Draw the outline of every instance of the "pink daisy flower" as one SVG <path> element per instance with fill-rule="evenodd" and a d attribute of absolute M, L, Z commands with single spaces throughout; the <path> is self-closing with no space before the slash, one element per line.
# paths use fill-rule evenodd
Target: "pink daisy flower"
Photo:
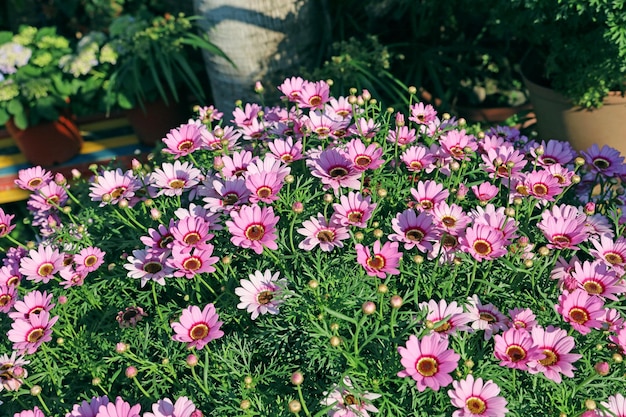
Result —
<path fill-rule="evenodd" d="M 593 174 L 598 173 L 605 175 L 607 177 L 612 177 L 618 175 L 622 172 L 624 164 L 624 158 L 617 149 L 615 149 L 607 145 L 603 145 L 601 149 L 597 144 L 593 144 L 589 149 L 581 152 L 582 155 L 587 163 Z"/>
<path fill-rule="evenodd" d="M 625 321 L 618 310 L 611 308 L 605 308 L 603 316 L 599 319 L 602 323 L 602 330 L 612 332 L 616 332 L 624 326 Z"/>
<path fill-rule="evenodd" d="M 491 380 L 484 382 L 482 378 L 474 379 L 474 375 L 470 374 L 463 380 L 452 382 L 453 389 L 448 391 L 452 405 L 458 408 L 452 415 L 454 417 L 499 417 L 503 416 L 508 412 L 506 399 L 498 395 L 501 389 Z"/>
<path fill-rule="evenodd" d="M 96 270 L 103 264 L 104 260 L 105 252 L 100 249 L 96 247 L 88 247 L 80 250 L 79 253 L 74 256 L 74 261 L 76 265 L 76 270 L 79 272 L 92 272 Z"/>
<path fill-rule="evenodd" d="M 294 102 L 299 100 L 302 91 L 305 84 L 310 83 L 304 80 L 300 77 L 292 77 L 284 80 L 282 84 L 277 89 L 283 93 L 282 99 L 286 99 Z"/>
<path fill-rule="evenodd" d="M 496 196 L 499 192 L 499 188 L 492 184 L 488 182 L 484 182 L 479 185 L 475 185 L 470 188 L 478 200 L 482 202 L 486 202 L 490 200 Z"/>
<path fill-rule="evenodd" d="M 367 223 L 376 207 L 376 203 L 371 203 L 371 197 L 369 196 L 364 197 L 360 192 L 351 192 L 347 196 L 343 195 L 340 196 L 340 203 L 333 204 L 334 212 L 331 218 L 331 222 L 335 222 L 343 226 L 354 226 L 362 228 L 367 227 Z"/>
<path fill-rule="evenodd" d="M 562 187 L 558 179 L 554 177 L 551 173 L 545 170 L 540 171 L 534 171 L 525 175 L 523 185 L 530 195 L 544 201 L 554 201 L 554 197 L 558 195 L 562 192 Z"/>
<path fill-rule="evenodd" d="M 30 363 L 30 361 L 24 360 L 22 355 L 18 356 L 17 352 L 13 351 L 10 357 L 6 354 L 0 355 L 0 369 L 3 371 L 0 374 L 0 392 L 4 389 L 8 391 L 17 391 L 22 385 L 24 380 L 28 375 L 28 371 L 23 367 Z"/>
<path fill-rule="evenodd" d="M 600 259 L 592 262 L 586 261 L 574 264 L 574 270 L 571 275 L 577 282 L 579 287 L 591 295 L 618 301 L 618 296 L 626 291 L 626 286 L 617 274 L 613 271 L 608 269 L 606 265 Z"/>
<path fill-rule="evenodd" d="M 496 149 L 489 149 L 487 153 L 480 155 L 484 163 L 484 168 L 489 174 L 489 178 L 514 178 L 518 177 L 521 171 L 527 163 L 523 154 L 512 146 L 502 146 Z"/>
<path fill-rule="evenodd" d="M 365 117 L 359 117 L 354 121 L 354 125 L 350 126 L 347 133 L 351 136 L 357 136 L 368 139 L 372 139 L 376 134 L 380 128 L 373 119 Z"/>
<path fill-rule="evenodd" d="M 18 271 L 19 265 L 14 266 L 7 265 L 0 267 L 0 285 L 3 285 L 15 287 L 21 282 L 22 276 Z"/>
<path fill-rule="evenodd" d="M 435 327 L 431 330 L 443 336 L 454 334 L 458 331 L 466 331 L 470 329 L 466 325 L 471 319 L 465 314 L 463 308 L 453 301 L 449 304 L 443 299 L 438 303 L 434 300 L 430 300 L 419 304 L 419 308 L 423 310 L 427 308 L 427 313 L 426 320 L 432 322 Z"/>
<path fill-rule="evenodd" d="M 613 343 L 614 343 L 618 346 L 622 353 L 626 353 L 626 326 L 622 326 L 619 330 L 617 330 L 615 335 L 613 335 L 609 336 L 609 340 Z"/>
<path fill-rule="evenodd" d="M 74 267 L 69 266 L 62 269 L 59 273 L 62 279 L 59 283 L 65 289 L 72 287 L 78 286 L 82 286 L 88 272 L 84 270 L 78 271 L 75 270 Z"/>
<path fill-rule="evenodd" d="M 232 111 L 233 117 L 232 122 L 233 122 L 240 127 L 246 126 L 250 126 L 255 122 L 253 121 L 258 121 L 259 113 L 263 109 L 260 105 L 256 103 L 246 103 L 244 107 L 242 108 L 238 106 Z"/>
<path fill-rule="evenodd" d="M 449 374 L 457 369 L 460 356 L 453 350 L 449 348 L 448 339 L 441 337 L 438 333 L 433 333 L 425 336 L 419 341 L 416 336 L 411 335 L 405 346 L 398 347 L 398 351 L 401 356 L 401 364 L 406 368 L 397 374 L 398 377 L 405 377 L 409 376 L 416 381 L 418 391 L 422 392 L 428 387 L 436 391 L 448 385 L 452 382 L 452 378 Z"/>
<path fill-rule="evenodd" d="M 578 282 L 573 278 L 572 274 L 575 269 L 576 264 L 581 263 L 577 256 L 574 255 L 569 262 L 562 257 L 558 258 L 556 263 L 550 274 L 551 279 L 558 280 L 559 286 L 561 290 L 565 290 L 571 292 L 578 287 Z"/>
<path fill-rule="evenodd" d="M 245 179 L 245 186 L 250 191 L 249 200 L 252 203 L 257 203 L 260 201 L 269 204 L 279 199 L 278 194 L 283 185 L 283 181 L 279 179 L 275 172 L 260 172 L 262 173 L 248 174 Z"/>
<path fill-rule="evenodd" d="M 337 196 L 341 187 L 345 187 L 359 190 L 361 186 L 360 179 L 361 173 L 355 168 L 352 162 L 338 151 L 332 148 L 328 148 L 320 153 L 317 158 L 307 161 L 310 165 L 312 175 L 320 179 L 324 185 L 324 189 L 332 188 Z"/>
<path fill-rule="evenodd" d="M 579 250 L 577 245 L 587 239 L 587 234 L 585 230 L 584 224 L 575 218 L 559 217 L 548 216 L 543 217 L 537 225 L 549 242 L 547 246 L 549 248 Z"/>
<path fill-rule="evenodd" d="M 506 255 L 506 242 L 500 233 L 491 227 L 480 224 L 475 224 L 465 229 L 465 233 L 460 236 L 460 242 L 462 250 L 469 253 L 475 259 L 479 261 L 488 260 L 492 260 L 500 257 Z"/>
<path fill-rule="evenodd" d="M 115 170 L 105 171 L 101 175 L 96 176 L 90 187 L 90 196 L 94 202 L 100 201 L 100 206 L 102 207 L 108 204 L 118 204 L 121 200 L 125 200 L 130 203 L 135 202 L 135 192 L 139 190 L 142 186 L 141 181 L 135 177 L 131 171 L 124 172 L 119 168 Z"/>
<path fill-rule="evenodd" d="M 215 236 L 209 232 L 210 228 L 209 222 L 202 217 L 196 216 L 187 216 L 177 221 L 174 227 L 170 228 L 170 232 L 174 239 L 174 245 L 179 245 L 185 247 L 195 247 L 203 249 L 207 247 L 208 241 Z"/>
<path fill-rule="evenodd" d="M 271 250 L 275 250 L 279 247 L 276 242 L 277 237 L 275 227 L 280 217 L 274 215 L 273 207 L 262 207 L 255 204 L 249 206 L 242 206 L 240 211 L 231 211 L 230 215 L 233 220 L 224 222 L 232 236 L 230 241 L 236 246 L 252 249 L 256 254 L 262 254 L 264 246 Z"/>
<path fill-rule="evenodd" d="M 546 142 L 542 141 L 540 145 L 542 151 L 541 155 L 537 155 L 536 148 L 531 150 L 531 155 L 536 158 L 538 166 L 539 165 L 546 168 L 550 166 L 559 165 L 564 166 L 571 162 L 578 155 L 569 142 L 552 139 Z"/>
<path fill-rule="evenodd" d="M 532 360 L 537 360 L 544 357 L 541 351 L 534 344 L 531 334 L 525 329 L 509 328 L 500 335 L 495 335 L 494 338 L 495 343 L 494 354 L 500 361 L 500 366 L 504 366 L 515 369 L 526 370 L 528 363 Z"/>
<path fill-rule="evenodd" d="M 417 189 L 411 187 L 411 194 L 417 203 L 415 207 L 418 210 L 431 211 L 439 202 L 444 201 L 448 198 L 449 192 L 443 185 L 432 180 L 427 180 L 425 181 L 419 181 L 417 185 Z"/>
<path fill-rule="evenodd" d="M 170 252 L 174 242 L 174 238 L 170 230 L 175 226 L 175 219 L 170 219 L 169 226 L 160 224 L 157 229 L 151 228 L 148 231 L 148 236 L 140 236 L 140 241 L 146 246 L 148 251 L 155 254 L 168 253 Z"/>
<path fill-rule="evenodd" d="M 51 318 L 47 311 L 43 310 L 38 314 L 30 314 L 28 320 L 22 319 L 17 319 L 12 323 L 11 328 L 7 334 L 8 339 L 13 342 L 13 348 L 20 354 L 26 353 L 31 354 L 35 353 L 42 344 L 51 340 L 52 331 L 52 327 L 58 319 L 58 316 Z"/>
<path fill-rule="evenodd" d="M 137 404 L 132 406 L 127 402 L 118 396 L 115 402 L 104 402 L 100 405 L 98 410 L 97 417 L 140 417 L 141 405 Z"/>
<path fill-rule="evenodd" d="M 203 106 L 199 107 L 198 112 L 198 118 L 204 123 L 210 124 L 215 121 L 220 121 L 223 116 L 223 112 L 221 112 L 212 105 L 208 106 Z"/>
<path fill-rule="evenodd" d="M 306 126 L 311 132 L 316 134 L 318 138 L 325 139 L 332 136 L 333 137 L 341 136 L 341 134 L 344 134 L 349 122 L 348 119 L 337 120 L 332 118 L 326 114 L 318 111 L 311 111 L 304 119 Z"/>
<path fill-rule="evenodd" d="M 49 313 L 55 305 L 52 301 L 52 293 L 48 294 L 46 291 L 42 292 L 34 290 L 27 293 L 22 300 L 16 302 L 14 306 L 14 311 L 7 313 L 9 317 L 14 320 L 20 319 L 25 320 L 29 320 L 29 317 L 33 314 L 39 314 L 44 311 Z"/>
<path fill-rule="evenodd" d="M 165 278 L 173 276 L 174 269 L 167 264 L 166 259 L 168 254 L 164 252 L 160 253 L 156 253 L 145 250 L 133 250 L 132 255 L 127 257 L 127 261 L 123 268 L 128 270 L 127 276 L 133 278 L 141 280 L 141 287 L 144 287 L 147 282 L 152 280 L 163 286 L 165 285 Z"/>
<path fill-rule="evenodd" d="M 371 393 L 366 391 L 359 393 L 353 387 L 350 377 L 345 376 L 340 386 L 335 385 L 332 392 L 325 391 L 323 394 L 325 398 L 320 403 L 326 406 L 334 406 L 328 413 L 329 417 L 369 417 L 369 412 L 378 412 L 377 408 L 370 401 L 378 398 L 382 395 Z"/>
<path fill-rule="evenodd" d="M 346 155 L 352 162 L 354 167 L 357 171 L 374 170 L 380 167 L 384 161 L 381 157 L 384 149 L 378 144 L 374 142 L 366 147 L 364 143 L 359 139 L 352 139 L 346 146 Z"/>
<path fill-rule="evenodd" d="M 33 249 L 29 251 L 28 256 L 21 259 L 20 264 L 19 272 L 27 278 L 25 279 L 37 282 L 48 283 L 63 266 L 63 255 L 58 250 L 51 247 L 40 244 L 37 250 Z"/>
<path fill-rule="evenodd" d="M 245 175 L 247 176 L 255 174 L 268 173 L 272 173 L 276 174 L 277 179 L 282 182 L 291 171 L 291 167 L 282 162 L 282 160 L 274 158 L 270 153 L 263 159 L 256 159 L 251 161 L 247 166 Z"/>
<path fill-rule="evenodd" d="M 203 201 L 206 202 L 205 207 L 213 212 L 217 212 L 225 210 L 229 211 L 237 207 L 249 203 L 250 191 L 246 186 L 246 180 L 243 178 L 232 177 L 232 178 L 221 180 L 214 180 L 211 187 L 209 188 Z"/>
<path fill-rule="evenodd" d="M 219 317 L 213 304 L 208 304 L 201 310 L 196 306 L 190 306 L 184 310 L 178 322 L 171 323 L 172 328 L 176 334 L 171 338 L 175 341 L 184 342 L 188 343 L 189 349 L 194 347 L 198 350 L 202 349 L 205 345 L 211 341 L 222 337 L 224 334 L 220 328 L 223 323 L 218 321 Z"/>
<path fill-rule="evenodd" d="M 406 250 L 409 250 L 415 247 L 421 252 L 429 252 L 432 248 L 432 242 L 439 240 L 439 234 L 435 228 L 433 222 L 433 217 L 427 212 L 417 212 L 412 209 L 405 209 L 402 213 L 398 213 L 392 221 L 392 227 L 395 233 L 388 235 L 389 240 L 403 243 Z"/>
<path fill-rule="evenodd" d="M 240 309 L 246 309 L 251 315 L 251 319 L 254 320 L 259 316 L 267 313 L 274 314 L 278 314 L 280 304 L 284 303 L 283 293 L 287 285 L 286 279 L 279 279 L 280 273 L 277 272 L 272 275 L 271 271 L 267 270 L 263 273 L 257 270 L 254 274 L 249 275 L 250 280 L 240 279 L 240 287 L 236 288 L 235 292 L 240 298 L 240 302 L 236 307 Z"/>
<path fill-rule="evenodd" d="M 350 236 L 347 228 L 336 223 L 332 222 L 327 222 L 322 213 L 318 213 L 316 217 L 312 216 L 309 220 L 304 221 L 301 228 L 297 229 L 298 233 L 307 237 L 297 246 L 301 249 L 310 251 L 318 245 L 322 251 L 328 252 L 332 251 L 335 247 L 343 247 L 342 241 L 348 239 Z"/>
<path fill-rule="evenodd" d="M 381 244 L 378 239 L 374 244 L 372 253 L 369 248 L 361 244 L 355 246 L 357 254 L 357 262 L 363 266 L 369 276 L 375 276 L 382 279 L 386 278 L 387 274 L 396 275 L 401 272 L 397 269 L 402 253 L 398 252 L 398 242 L 386 242 L 381 248 Z"/>
<path fill-rule="evenodd" d="M 572 183 L 572 178 L 575 174 L 575 172 L 570 170 L 563 166 L 558 164 L 554 164 L 544 168 L 549 173 L 555 178 L 556 178 L 560 186 L 560 187 L 564 188 L 569 187 Z"/>
<path fill-rule="evenodd" d="M 29 168 L 20 170 L 18 173 L 18 179 L 15 180 L 15 184 L 19 187 L 24 190 L 28 190 L 33 191 L 37 190 L 51 181 L 53 177 L 51 172 L 39 166 Z"/>
<path fill-rule="evenodd" d="M 54 182 L 49 182 L 30 195 L 27 205 L 32 211 L 40 211 L 44 212 L 56 210 L 60 207 L 64 206 L 69 197 L 64 187 L 59 185 Z"/>
<path fill-rule="evenodd" d="M 222 161 L 224 165 L 221 171 L 224 178 L 238 177 L 243 175 L 246 171 L 248 166 L 254 159 L 251 152 L 242 150 L 233 152 L 232 156 L 226 155 L 222 156 Z"/>
<path fill-rule="evenodd" d="M 440 230 L 450 234 L 456 235 L 463 231 L 472 220 L 463 210 L 462 207 L 455 204 L 449 204 L 442 200 L 441 202 L 437 203 L 431 213 L 435 223 Z"/>
<path fill-rule="evenodd" d="M 409 126 L 396 127 L 395 131 L 390 129 L 386 138 L 388 142 L 395 143 L 399 145 L 406 145 L 415 141 L 416 139 L 416 130 L 413 128 L 409 128 Z"/>
<path fill-rule="evenodd" d="M 522 329 L 529 331 L 538 324 L 535 315 L 530 308 L 516 308 L 512 310 L 509 310 L 509 316 L 510 318 L 509 323 L 511 328 Z"/>
<path fill-rule="evenodd" d="M 102 404 L 106 406 L 109 402 L 109 398 L 105 395 L 100 397 L 92 397 L 90 401 L 84 400 L 79 404 L 75 404 L 72 409 L 65 417 L 94 417 L 98 414 L 99 408 Z"/>
<path fill-rule="evenodd" d="M 590 254 L 596 258 L 600 258 L 620 276 L 624 274 L 625 270 L 624 268 L 626 264 L 626 239 L 623 237 L 619 237 L 614 241 L 609 237 L 602 235 L 599 240 L 596 238 L 591 238 L 590 241 L 594 248 L 590 250 Z"/>
<path fill-rule="evenodd" d="M 324 81 L 318 81 L 316 82 L 309 82 L 302 85 L 300 93 L 296 99 L 297 102 L 302 108 L 323 109 L 325 104 L 330 100 L 330 86 Z"/>
<path fill-rule="evenodd" d="M 420 171 L 431 172 L 434 168 L 435 154 L 432 149 L 430 149 L 422 145 L 408 147 L 401 155 L 401 160 L 405 165 L 409 171 L 414 172 L 422 172 Z"/>
<path fill-rule="evenodd" d="M 605 407 L 607 412 L 603 413 L 603 416 L 626 417 L 626 399 L 621 393 L 617 393 L 617 394 L 610 396 L 606 402 L 600 402 Z"/>
<path fill-rule="evenodd" d="M 15 225 L 11 224 L 12 220 L 16 216 L 11 214 L 6 214 L 2 208 L 0 208 L 0 238 L 1 238 L 9 234 L 15 227 Z"/>
<path fill-rule="evenodd" d="M 469 160 L 468 152 L 475 152 L 478 147 L 475 136 L 466 133 L 464 129 L 461 130 L 451 130 L 446 132 L 439 137 L 439 141 L 441 146 L 441 150 L 448 156 L 456 160 L 462 161 L 465 160 Z"/>
<path fill-rule="evenodd" d="M 188 397 L 182 396 L 177 399 L 174 404 L 169 398 L 159 399 L 152 407 L 152 412 L 145 412 L 142 417 L 192 417 L 197 408 L 194 404 Z"/>
<path fill-rule="evenodd" d="M 288 164 L 294 162 L 303 158 L 302 152 L 303 148 L 302 141 L 299 140 L 294 143 L 293 139 L 288 136 L 286 140 L 280 139 L 276 139 L 268 143 L 268 147 L 274 157 Z"/>
<path fill-rule="evenodd" d="M 17 300 L 18 295 L 16 286 L 8 286 L 0 283 L 0 312 L 5 313 L 9 313 L 13 307 Z"/>
<path fill-rule="evenodd" d="M 202 139 L 202 148 L 215 151 L 228 150 L 233 150 L 238 145 L 238 141 L 243 134 L 231 126 L 220 127 L 222 126 L 216 126 L 212 131 L 205 129 L 201 129 L 200 132 Z"/>
<path fill-rule="evenodd" d="M 24 410 L 20 412 L 15 413 L 13 417 L 46 417 L 46 416 L 42 410 L 41 410 L 36 406 L 31 410 Z"/>
<path fill-rule="evenodd" d="M 507 318 L 492 304 L 482 304 L 477 295 L 468 298 L 469 304 L 466 305 L 467 309 L 467 314 L 473 330 L 484 330 L 484 339 L 489 340 L 492 336 L 494 334 L 507 329 Z"/>
<path fill-rule="evenodd" d="M 506 215 L 504 206 L 496 208 L 495 204 L 489 203 L 483 208 L 482 206 L 478 206 L 470 212 L 470 217 L 473 218 L 475 225 L 483 225 L 498 231 L 501 235 L 506 244 L 508 244 L 516 238 L 518 237 L 516 233 L 518 228 L 514 219 Z"/>
<path fill-rule="evenodd" d="M 412 105 L 410 108 L 411 116 L 410 114 L 409 120 L 414 122 L 418 124 L 428 124 L 435 121 L 437 117 L 437 112 L 433 106 L 429 104 L 425 104 L 421 102 Z"/>
<path fill-rule="evenodd" d="M 352 106 L 346 97 L 342 96 L 338 98 L 332 97 L 331 96 L 329 101 L 326 105 L 324 109 L 325 113 L 333 118 L 344 119 L 350 119 L 352 116 Z"/>
<path fill-rule="evenodd" d="M 185 190 L 191 189 L 197 185 L 201 179 L 201 171 L 193 166 L 190 162 L 181 162 L 177 160 L 173 163 L 163 163 L 160 168 L 157 168 L 149 175 L 150 191 L 158 191 L 153 195 L 156 197 L 163 195 L 170 197 L 177 196 L 181 196 Z M 189 198 L 193 198 L 193 191 Z"/>
<path fill-rule="evenodd" d="M 207 273 L 213 273 L 216 269 L 211 265 L 216 264 L 220 257 L 212 256 L 214 247 L 210 243 L 201 248 L 195 247 L 174 246 L 172 250 L 172 257 L 167 260 L 169 266 L 174 269 L 173 275 L 176 277 L 184 277 L 191 280 L 196 274 Z"/>
<path fill-rule="evenodd" d="M 170 130 L 162 140 L 166 146 L 163 150 L 163 152 L 171 154 L 177 159 L 182 156 L 188 155 L 201 148 L 203 143 L 201 130 L 206 130 L 206 125 L 191 123 L 187 123 Z"/>
<path fill-rule="evenodd" d="M 602 325 L 599 319 L 604 315 L 604 302 L 599 297 L 591 296 L 585 290 L 577 289 L 570 293 L 563 293 L 559 296 L 558 303 L 555 307 L 556 312 L 561 314 L 566 322 L 570 323 L 575 330 L 584 335 L 590 333 L 592 328 L 601 329 Z"/>
<path fill-rule="evenodd" d="M 542 359 L 530 361 L 528 365 L 530 373 L 535 374 L 541 372 L 549 379 L 557 383 L 561 383 L 561 374 L 571 378 L 575 377 L 573 372 L 576 368 L 572 364 L 582 357 L 582 355 L 569 352 L 574 348 L 575 342 L 573 337 L 567 335 L 565 330 L 549 326 L 545 329 L 539 326 L 531 328 L 531 333 L 534 343 L 543 354 L 544 358 Z"/>

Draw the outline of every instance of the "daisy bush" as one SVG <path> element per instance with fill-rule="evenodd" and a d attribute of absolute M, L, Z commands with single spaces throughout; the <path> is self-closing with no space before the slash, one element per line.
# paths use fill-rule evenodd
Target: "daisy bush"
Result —
<path fill-rule="evenodd" d="M 26 204 L 30 215 L 18 229 L 15 215 L 0 211 L 0 235 L 4 252 L 0 272 L 0 311 L 3 336 L 0 346 L 0 415 L 19 417 L 379 416 L 625 416 L 625 295 L 626 239 L 624 235 L 624 159 L 616 150 L 596 146 L 579 153 L 566 143 L 524 134 L 514 127 L 469 125 L 416 100 L 415 89 L 409 89 L 407 109 L 385 108 L 365 90 L 334 97 L 327 82 L 291 77 L 280 86 L 283 104 L 239 103 L 233 110 L 201 106 L 188 122 L 165 133 L 159 149 L 145 162 L 133 161 L 132 167 L 93 167 L 92 174 L 65 178 L 38 167 L 21 170 L 17 184 L 32 193 Z"/>

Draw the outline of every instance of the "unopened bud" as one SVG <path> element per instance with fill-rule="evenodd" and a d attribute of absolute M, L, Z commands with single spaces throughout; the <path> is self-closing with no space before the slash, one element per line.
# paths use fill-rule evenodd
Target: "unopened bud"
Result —
<path fill-rule="evenodd" d="M 301 410 L 302 409 L 301 404 L 298 400 L 293 400 L 289 402 L 289 408 L 290 412 L 294 413 L 299 413 Z"/>
<path fill-rule="evenodd" d="M 125 373 L 126 377 L 130 378 L 131 379 L 136 377 L 138 373 L 137 369 L 133 366 L 130 366 L 126 368 Z"/>
<path fill-rule="evenodd" d="M 42 390 L 41 386 L 37 385 L 33 385 L 30 390 L 30 394 L 33 396 L 38 396 L 41 394 Z"/>
<path fill-rule="evenodd" d="M 595 372 L 596 371 L 599 375 L 604 376 L 608 375 L 610 371 L 610 365 L 606 362 L 599 362 L 594 365 Z"/>
<path fill-rule="evenodd" d="M 363 313 L 366 315 L 370 315 L 375 313 L 376 311 L 376 305 L 375 303 L 371 301 L 366 301 L 368 302 L 363 303 L 362 308 Z"/>
<path fill-rule="evenodd" d="M 302 384 L 304 382 L 304 378 L 302 373 L 298 371 L 297 371 L 292 374 L 290 379 L 292 384 L 297 386 Z"/>
<path fill-rule="evenodd" d="M 392 308 L 396 308 L 396 309 L 401 307 L 403 303 L 403 300 L 401 296 L 399 295 L 393 295 L 390 300 L 390 304 Z"/>

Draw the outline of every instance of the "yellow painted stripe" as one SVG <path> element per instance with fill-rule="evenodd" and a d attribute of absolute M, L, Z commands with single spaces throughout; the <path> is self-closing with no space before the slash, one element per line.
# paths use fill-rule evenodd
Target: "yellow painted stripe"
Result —
<path fill-rule="evenodd" d="M 15 146 L 15 142 L 14 141 L 11 137 L 7 137 L 7 138 L 0 139 L 0 148 L 6 148 Z"/>
<path fill-rule="evenodd" d="M 136 136 L 137 135 L 125 135 L 123 136 L 95 141 L 85 141 L 80 153 L 83 154 L 87 154 L 97 152 L 102 150 L 124 146 L 134 144 L 140 144 Z"/>
<path fill-rule="evenodd" d="M 26 159 L 23 154 L 19 153 L 18 154 L 6 155 L 0 155 L 0 168 L 4 168 L 13 165 L 26 163 Z"/>
<path fill-rule="evenodd" d="M 128 121 L 125 117 L 104 120 L 80 125 L 80 130 L 84 132 L 91 132 L 122 127 L 130 125 Z"/>
<path fill-rule="evenodd" d="M 0 204 L 18 201 L 27 199 L 30 195 L 30 191 L 19 189 L 10 189 L 12 190 L 0 191 Z"/>

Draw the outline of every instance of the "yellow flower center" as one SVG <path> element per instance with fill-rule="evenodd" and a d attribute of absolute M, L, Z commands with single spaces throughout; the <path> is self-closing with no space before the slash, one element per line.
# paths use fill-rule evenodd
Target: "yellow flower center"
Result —
<path fill-rule="evenodd" d="M 423 376 L 428 377 L 432 376 L 437 373 L 438 369 L 438 362 L 434 358 L 428 357 L 423 357 L 418 360 L 416 364 L 416 368 L 417 372 Z"/>

